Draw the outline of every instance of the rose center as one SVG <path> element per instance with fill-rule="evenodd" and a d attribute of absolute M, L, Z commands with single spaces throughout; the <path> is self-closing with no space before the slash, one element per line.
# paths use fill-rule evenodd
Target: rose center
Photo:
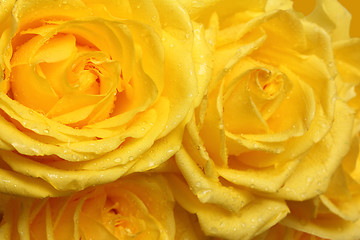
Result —
<path fill-rule="evenodd" d="M 255 92 L 260 90 L 261 93 L 264 94 L 269 97 L 272 97 L 276 95 L 282 87 L 283 81 L 283 77 L 278 73 L 272 73 L 270 70 L 266 69 L 259 69 L 252 72 L 252 76 L 255 80 L 256 81 L 252 81 L 253 89 Z"/>
<path fill-rule="evenodd" d="M 72 70 L 75 76 L 75 78 L 68 78 L 69 85 L 77 89 L 78 91 L 83 92 L 89 94 L 100 94 L 100 86 L 102 74 L 102 70 L 100 66 L 94 63 L 93 59 L 88 59 L 85 64 L 80 64 L 75 66 Z"/>

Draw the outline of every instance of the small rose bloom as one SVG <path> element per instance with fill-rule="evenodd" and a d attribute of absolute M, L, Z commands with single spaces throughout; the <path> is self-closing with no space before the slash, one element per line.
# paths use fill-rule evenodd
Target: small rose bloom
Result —
<path fill-rule="evenodd" d="M 187 236 L 191 239 L 201 239 L 199 234 L 188 214 L 174 203 L 174 199 L 165 179 L 159 175 L 138 175 L 125 177 L 115 182 L 87 189 L 66 197 L 38 199 L 7 197 L 7 201 L 2 196 L 2 209 L 3 215 L 0 227 L 0 236 L 2 240 L 29 239 L 50 239 L 55 240 L 72 239 L 76 240 L 83 239 L 104 239 L 108 240 L 137 239 L 151 240 L 180 239 Z"/>

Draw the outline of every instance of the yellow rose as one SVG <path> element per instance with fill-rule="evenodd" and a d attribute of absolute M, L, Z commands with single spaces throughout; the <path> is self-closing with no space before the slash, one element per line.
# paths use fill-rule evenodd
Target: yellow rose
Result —
<path fill-rule="evenodd" d="M 89 188 L 66 197 L 38 199 L 8 197 L 7 201 L 2 197 L 3 215 L 0 227 L 0 236 L 2 240 L 13 239 L 100 239 L 108 240 L 117 239 L 182 239 L 187 236 L 197 240 L 201 236 L 194 227 L 190 218 L 179 206 L 175 206 L 171 192 L 164 178 L 158 175 L 132 175 L 108 184 Z"/>
<path fill-rule="evenodd" d="M 205 43 L 202 26 L 191 21 L 186 11 L 174 0 L 113 1 L 82 0 L 52 1 L 48 0 L 32 1 L 2 1 L 0 3 L 0 129 L 0 192 L 36 197 L 57 196 L 95 185 L 113 181 L 124 175 L 154 168 L 174 154 L 180 147 L 184 127 L 188 114 L 200 100 L 205 88 L 211 67 L 209 49 Z"/>
<path fill-rule="evenodd" d="M 176 163 L 187 182 L 176 176 L 173 184 L 188 185 L 192 192 L 185 201 L 185 194 L 174 195 L 185 209 L 198 215 L 201 227 L 207 235 L 233 239 L 250 239 L 271 227 L 282 219 L 288 212 L 287 206 L 284 200 L 301 201 L 313 198 L 326 192 L 329 182 L 350 147 L 354 112 L 336 94 L 337 66 L 334 59 L 333 38 L 326 30 L 290 8 L 292 1 L 215 1 L 182 1 L 193 19 L 206 25 L 208 41 L 213 46 L 214 56 L 214 69 L 208 92 L 187 127 L 184 135 L 183 146 L 175 156 Z M 214 205 L 220 209 L 215 211 L 210 206 Z M 268 205 L 271 211 L 266 210 Z"/>

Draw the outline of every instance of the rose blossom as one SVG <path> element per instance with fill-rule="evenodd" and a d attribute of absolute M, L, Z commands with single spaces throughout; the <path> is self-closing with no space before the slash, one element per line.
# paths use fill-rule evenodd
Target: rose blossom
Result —
<path fill-rule="evenodd" d="M 34 199 L 22 197 L 12 197 L 2 195 L 1 205 L 3 214 L 0 226 L 0 236 L 2 240 L 13 239 L 108 239 L 183 239 L 187 238 L 194 239 L 200 239 L 202 234 L 198 230 L 196 224 L 185 211 L 175 204 L 171 191 L 165 179 L 160 175 L 148 175 L 140 173 L 126 177 L 111 183 L 86 189 L 66 197 L 60 197 L 40 199 Z"/>
<path fill-rule="evenodd" d="M 0 69 L 0 160 L 0 192 L 37 197 L 58 196 L 90 186 L 113 181 L 124 175 L 154 168 L 174 154 L 180 147 L 184 125 L 188 120 L 187 116 L 201 96 L 205 88 L 211 66 L 208 47 L 204 43 L 203 30 L 200 25 L 191 21 L 186 11 L 175 1 L 82 1 L 78 0 L 60 1 L 0 1 Z"/>
<path fill-rule="evenodd" d="M 337 94 L 338 70 L 333 48 L 336 34 L 341 35 L 344 31 L 339 30 L 331 34 L 320 24 L 314 23 L 314 18 L 324 16 L 317 12 L 307 18 L 293 10 L 291 1 L 214 1 L 199 2 L 183 1 L 193 20 L 203 23 L 206 27 L 208 40 L 213 49 L 215 58 L 214 69 L 207 94 L 197 109 L 184 134 L 183 146 L 176 155 L 176 163 L 185 179 L 174 177 L 172 181 L 175 186 L 188 185 L 183 187 L 185 194 L 174 195 L 184 208 L 198 216 L 203 231 L 208 235 L 232 239 L 250 239 L 265 231 L 288 214 L 287 201 L 306 201 L 326 192 L 331 179 L 349 149 L 351 138 L 354 113 L 345 102 L 345 98 Z M 319 6 L 330 6 L 332 11 L 337 13 L 339 4 L 335 1 L 319 1 Z M 219 209 L 213 211 L 213 205 Z"/>

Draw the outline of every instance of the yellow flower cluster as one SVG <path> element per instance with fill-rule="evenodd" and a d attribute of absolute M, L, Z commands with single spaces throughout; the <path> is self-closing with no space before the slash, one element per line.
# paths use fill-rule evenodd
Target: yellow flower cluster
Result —
<path fill-rule="evenodd" d="M 351 14 L 336 0 L 316 0 L 316 6 L 309 15 L 296 11 L 291 0 L 34 0 L 0 0 L 0 240 L 48 240 L 185 239 L 241 239 L 245 240 L 318 239 L 359 240 L 360 233 L 360 38 L 350 37 Z"/>

